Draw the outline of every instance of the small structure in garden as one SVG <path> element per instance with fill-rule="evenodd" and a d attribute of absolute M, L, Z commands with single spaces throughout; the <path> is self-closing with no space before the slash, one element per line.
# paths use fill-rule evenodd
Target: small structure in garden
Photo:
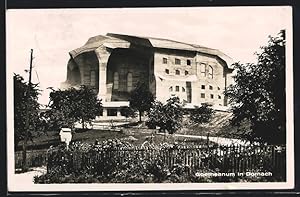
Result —
<path fill-rule="evenodd" d="M 69 128 L 62 128 L 60 131 L 59 135 L 60 135 L 61 142 L 65 142 L 66 144 L 67 150 L 69 145 L 69 144 L 72 138 L 72 136 L 71 129 Z"/>

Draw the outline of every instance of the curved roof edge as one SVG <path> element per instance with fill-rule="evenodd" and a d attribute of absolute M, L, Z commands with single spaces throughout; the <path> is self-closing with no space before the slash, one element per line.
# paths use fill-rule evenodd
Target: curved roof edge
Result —
<path fill-rule="evenodd" d="M 120 34 L 111 33 L 107 33 L 105 36 L 101 35 L 96 36 L 89 38 L 87 42 L 83 46 L 73 50 L 69 52 L 70 56 L 74 58 L 80 54 L 86 52 L 93 51 L 103 45 L 110 48 L 115 48 L 119 47 L 124 48 L 129 48 L 130 44 L 134 44 L 143 46 L 148 47 L 158 48 L 175 49 L 180 50 L 193 51 L 207 54 L 216 56 L 223 60 L 227 65 L 228 69 L 233 69 L 233 59 L 224 53 L 217 49 L 214 49 L 194 44 L 190 44 L 182 42 L 161 38 L 157 38 L 137 36 Z"/>

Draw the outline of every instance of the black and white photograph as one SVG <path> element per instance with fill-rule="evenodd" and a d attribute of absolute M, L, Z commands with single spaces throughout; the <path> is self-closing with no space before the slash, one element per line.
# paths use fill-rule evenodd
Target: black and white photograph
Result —
<path fill-rule="evenodd" d="M 233 7 L 167 7 L 135 8 L 35 9 L 7 9 L 6 14 L 6 52 L 7 116 L 8 191 L 145 191 L 168 190 L 223 190 L 264 189 L 293 189 L 294 183 L 293 77 L 292 46 L 292 8 L 288 6 L 239 6 Z"/>

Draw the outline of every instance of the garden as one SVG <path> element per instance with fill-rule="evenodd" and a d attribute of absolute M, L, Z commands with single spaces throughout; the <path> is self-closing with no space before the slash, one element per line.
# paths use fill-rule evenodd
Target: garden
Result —
<path fill-rule="evenodd" d="M 54 148 L 50 148 L 47 152 L 48 161 L 46 174 L 34 178 L 35 183 L 176 183 L 199 182 L 240 182 L 247 181 L 258 182 L 285 181 L 285 149 L 278 146 L 237 146 L 221 146 L 214 144 L 201 144 L 197 145 L 173 143 L 163 143 L 155 144 L 150 142 L 139 145 L 135 145 L 129 142 L 117 139 L 112 139 L 99 142 L 89 143 L 73 142 L 68 149 L 63 145 Z M 266 174 L 269 176 L 255 176 L 254 173 L 259 173 Z"/>

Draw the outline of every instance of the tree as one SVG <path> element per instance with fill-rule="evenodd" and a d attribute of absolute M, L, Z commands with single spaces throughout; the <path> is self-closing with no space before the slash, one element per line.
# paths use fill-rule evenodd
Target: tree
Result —
<path fill-rule="evenodd" d="M 229 87 L 225 93 L 228 97 L 231 104 L 234 117 L 232 120 L 233 124 L 238 125 L 245 121 L 250 121 L 250 131 L 248 137 L 249 140 L 257 140 L 269 143 L 285 143 L 285 108 L 286 110 L 285 101 L 285 32 L 283 29 L 277 37 L 269 37 L 268 45 L 261 47 L 261 52 L 257 54 L 258 60 L 257 64 L 244 64 L 236 63 L 235 66 L 237 73 L 235 77 L 235 83 Z"/>
<path fill-rule="evenodd" d="M 45 112 L 45 116 L 48 119 L 50 128 L 54 129 L 58 129 L 64 126 L 68 126 L 69 127 L 74 128 L 75 122 L 80 121 L 82 124 L 82 129 L 86 128 L 86 123 L 91 124 L 91 121 L 96 118 L 97 115 L 100 115 L 102 108 L 101 100 L 98 99 L 96 94 L 93 89 L 86 86 L 81 86 L 80 89 L 70 88 L 66 90 L 53 90 L 50 94 L 49 111 Z"/>
<path fill-rule="evenodd" d="M 86 123 L 92 124 L 91 123 L 93 119 L 94 119 L 101 114 L 102 110 L 102 105 L 101 100 L 98 99 L 97 95 L 93 89 L 86 86 L 80 86 L 82 87 L 78 90 L 78 94 L 74 97 L 74 101 L 77 105 L 76 109 L 77 108 L 75 116 L 79 118 L 82 124 L 82 129 L 86 128 Z"/>
<path fill-rule="evenodd" d="M 40 127 L 41 123 L 39 116 L 39 108 L 40 106 L 38 102 L 39 90 L 37 84 L 31 84 L 30 86 L 24 82 L 24 78 L 18 74 L 14 74 L 13 81 L 14 79 L 14 143 L 16 148 L 20 141 L 25 140 L 26 131 L 25 133 L 26 115 L 28 109 L 28 119 L 29 123 L 28 134 L 28 139 L 31 140 L 37 132 Z"/>
<path fill-rule="evenodd" d="M 174 133 L 182 127 L 183 111 L 178 97 L 173 97 L 169 99 L 168 99 L 166 103 L 164 104 L 159 101 L 155 101 L 149 111 L 147 125 L 152 128 L 158 126 L 160 131 L 163 132 L 167 131 L 170 135 Z"/>
<path fill-rule="evenodd" d="M 151 105 L 154 100 L 154 98 L 152 94 L 149 90 L 147 86 L 143 83 L 138 83 L 136 88 L 130 93 L 130 99 L 129 97 L 130 106 L 131 108 L 138 111 L 139 113 L 139 120 L 141 123 L 141 117 L 143 113 L 143 112 L 148 111 L 151 107 Z"/>
<path fill-rule="evenodd" d="M 191 120 L 196 123 L 202 124 L 203 123 L 208 123 L 211 119 L 214 113 L 214 111 L 210 106 L 210 105 L 206 103 L 201 106 L 202 107 L 195 106 L 195 108 L 190 111 L 190 120 Z"/>
<path fill-rule="evenodd" d="M 130 117 L 135 118 L 136 116 L 135 110 L 134 110 L 130 107 L 121 107 L 120 111 L 122 115 L 123 115 L 127 118 Z"/>

